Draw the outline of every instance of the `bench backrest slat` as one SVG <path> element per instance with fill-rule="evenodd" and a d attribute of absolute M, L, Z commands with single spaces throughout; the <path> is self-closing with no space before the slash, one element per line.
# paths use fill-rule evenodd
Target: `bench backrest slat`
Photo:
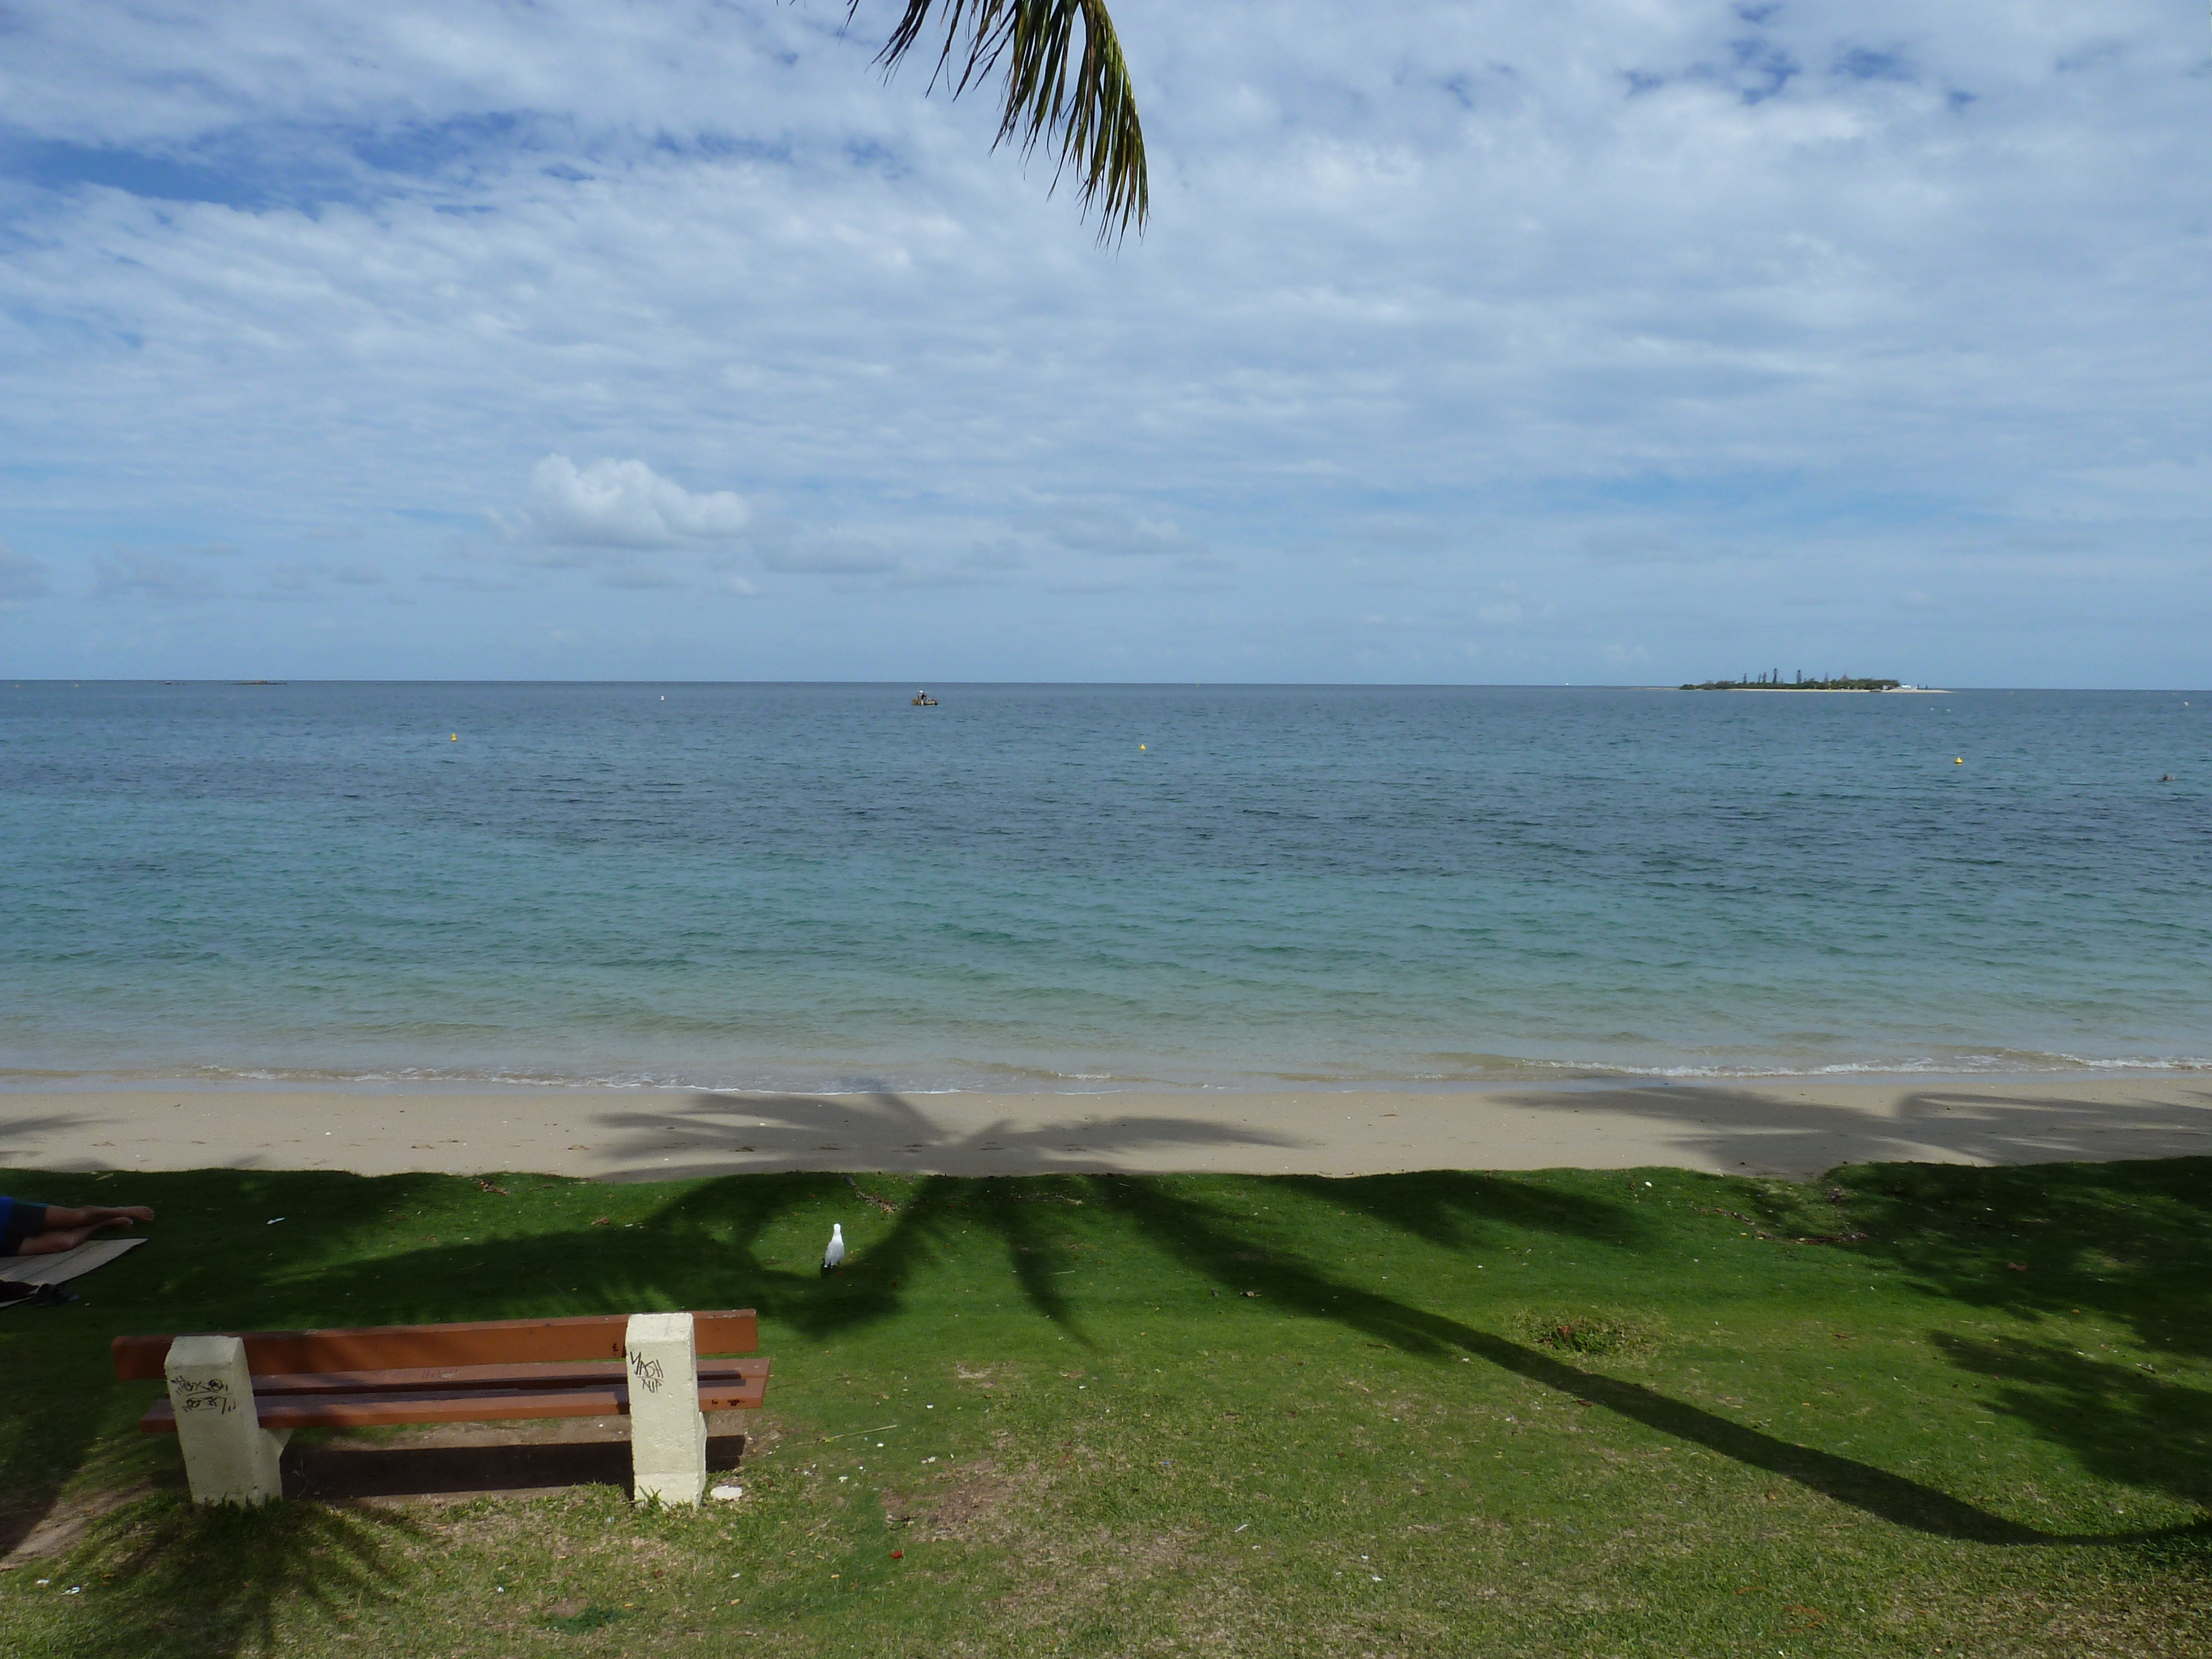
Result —
<path fill-rule="evenodd" d="M 255 1374 L 312 1373 L 454 1365 L 552 1363 L 623 1358 L 628 1316 L 617 1315 L 433 1325 L 238 1334 L 245 1342 L 249 1369 Z M 757 1316 L 753 1310 L 699 1312 L 694 1316 L 698 1352 L 702 1356 L 752 1352 L 757 1346 Z M 173 1335 L 118 1336 L 112 1344 L 116 1375 L 122 1380 L 161 1380 Z"/>

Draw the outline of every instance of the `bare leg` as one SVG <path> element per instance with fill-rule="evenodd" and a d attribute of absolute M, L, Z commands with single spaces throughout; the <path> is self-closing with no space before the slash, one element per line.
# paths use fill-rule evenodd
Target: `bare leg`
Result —
<path fill-rule="evenodd" d="M 64 1231 L 79 1228 L 94 1229 L 112 1226 L 129 1226 L 138 1221 L 151 1221 L 155 1212 L 145 1206 L 118 1207 L 91 1206 L 77 1208 L 58 1206 L 48 1206 L 46 1218 L 49 1231 Z"/>
<path fill-rule="evenodd" d="M 49 1205 L 46 1213 L 46 1230 L 21 1238 L 14 1253 L 18 1255 L 56 1254 L 78 1247 L 96 1231 L 109 1228 L 130 1228 L 140 1220 L 152 1220 L 155 1212 L 144 1206 L 118 1207 L 97 1206 L 77 1208 Z"/>

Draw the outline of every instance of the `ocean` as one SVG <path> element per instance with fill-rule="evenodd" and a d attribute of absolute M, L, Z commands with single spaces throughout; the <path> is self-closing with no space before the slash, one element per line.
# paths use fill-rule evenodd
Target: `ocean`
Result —
<path fill-rule="evenodd" d="M 920 709 L 908 686 L 843 684 L 0 683 L 0 1080 L 538 1081 L 823 1091 L 1069 1091 L 1455 1085 L 1538 1079 L 2062 1072 L 2212 1067 L 2212 694 L 2048 691 L 1836 695 L 1567 688 L 945 685 Z"/>

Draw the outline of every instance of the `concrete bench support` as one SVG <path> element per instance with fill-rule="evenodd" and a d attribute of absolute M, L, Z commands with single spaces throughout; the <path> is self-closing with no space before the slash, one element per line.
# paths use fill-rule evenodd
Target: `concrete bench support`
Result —
<path fill-rule="evenodd" d="M 294 1429 L 374 1430 L 434 1424 L 630 1416 L 635 1494 L 639 1501 L 698 1505 L 706 1488 L 706 1413 L 757 1409 L 764 1404 L 770 1364 L 757 1356 L 757 1316 L 751 1309 L 629 1316 L 609 1314 L 435 1324 L 213 1334 L 116 1336 L 111 1344 L 117 1379 L 128 1382 L 166 1381 L 167 1394 L 143 1413 L 142 1432 L 179 1434 L 196 1502 L 258 1504 L 281 1496 L 277 1458 Z"/>
<path fill-rule="evenodd" d="M 235 1335 L 185 1335 L 171 1343 L 165 1365 L 165 1376 L 180 1440 L 191 1497 L 196 1504 L 261 1504 L 283 1496 L 277 1462 L 289 1434 L 260 1428 L 244 1343 Z"/>
<path fill-rule="evenodd" d="M 705 1491 L 707 1427 L 699 1403 L 694 1319 L 690 1312 L 632 1315 L 627 1322 L 625 1342 L 632 1437 L 635 1500 L 641 1503 L 656 1498 L 664 1504 L 698 1505 Z"/>

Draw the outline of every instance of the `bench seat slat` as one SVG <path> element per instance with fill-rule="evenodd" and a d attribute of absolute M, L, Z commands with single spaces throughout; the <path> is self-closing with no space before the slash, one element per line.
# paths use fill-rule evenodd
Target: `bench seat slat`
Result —
<path fill-rule="evenodd" d="M 615 1315 L 416 1326 L 240 1333 L 253 1373 L 301 1375 L 398 1369 L 619 1360 L 624 1353 L 628 1316 Z M 696 1313 L 694 1319 L 697 1351 L 701 1355 L 749 1353 L 757 1349 L 757 1317 L 751 1309 Z M 112 1345 L 116 1376 L 122 1380 L 161 1380 L 172 1335 L 118 1336 Z"/>
<path fill-rule="evenodd" d="M 611 1386 L 623 1381 L 627 1374 L 623 1361 L 595 1361 L 540 1365 L 473 1365 L 255 1376 L 252 1385 L 257 1400 L 282 1395 L 508 1388 L 528 1392 L 586 1385 Z M 702 1384 L 768 1375 L 771 1361 L 763 1358 L 704 1358 L 698 1363 L 698 1376 Z"/>
<path fill-rule="evenodd" d="M 258 1425 L 269 1430 L 394 1426 L 426 1423 L 495 1421 L 628 1414 L 629 1387 L 617 1383 L 528 1390 L 518 1389 L 377 1391 L 256 1397 Z M 702 1412 L 757 1408 L 763 1405 L 767 1377 L 765 1373 L 702 1382 L 697 1392 Z M 176 1425 L 171 1403 L 165 1397 L 147 1412 L 138 1425 L 144 1433 L 174 1432 Z"/>

